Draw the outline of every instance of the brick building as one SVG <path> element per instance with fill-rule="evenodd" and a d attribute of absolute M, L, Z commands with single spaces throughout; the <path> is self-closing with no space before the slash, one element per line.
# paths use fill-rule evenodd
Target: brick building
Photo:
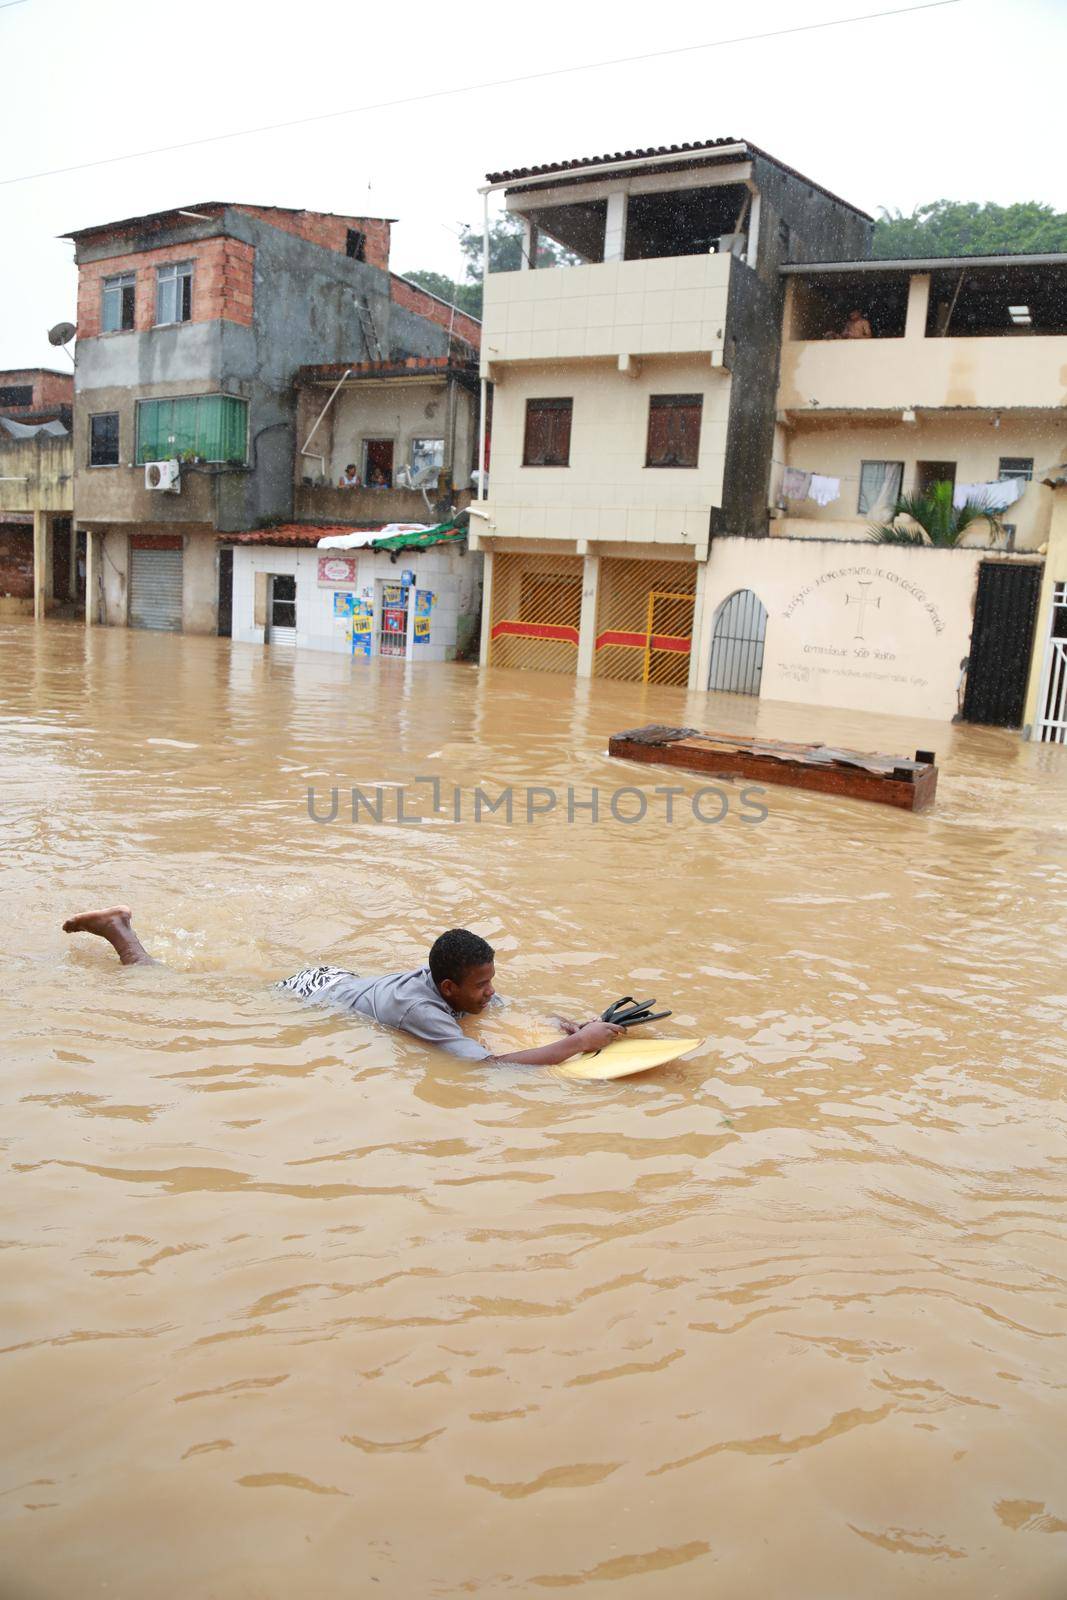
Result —
<path fill-rule="evenodd" d="M 77 543 L 72 534 L 72 449 L 70 432 L 73 398 L 73 373 L 32 367 L 0 371 L 0 615 L 44 613 L 77 599 L 84 562 L 79 566 Z"/>
<path fill-rule="evenodd" d="M 389 271 L 390 221 L 213 201 L 71 232 L 79 274 L 74 434 L 77 525 L 89 532 L 89 617 L 96 622 L 198 632 L 216 632 L 229 572 L 219 560 L 217 536 L 293 516 L 294 462 L 298 456 L 296 373 L 307 364 L 376 362 L 472 355 L 478 345 L 478 323 Z"/>

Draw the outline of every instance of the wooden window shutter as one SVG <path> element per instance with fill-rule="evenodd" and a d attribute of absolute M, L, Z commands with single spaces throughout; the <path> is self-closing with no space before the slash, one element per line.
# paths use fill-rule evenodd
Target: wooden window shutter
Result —
<path fill-rule="evenodd" d="M 695 468 L 698 464 L 702 406 L 702 396 L 696 395 L 651 396 L 650 402 L 646 467 L 686 467 Z"/>
<path fill-rule="evenodd" d="M 569 464 L 572 405 L 571 399 L 531 399 L 527 401 L 523 464 L 527 466 L 565 466 Z"/>

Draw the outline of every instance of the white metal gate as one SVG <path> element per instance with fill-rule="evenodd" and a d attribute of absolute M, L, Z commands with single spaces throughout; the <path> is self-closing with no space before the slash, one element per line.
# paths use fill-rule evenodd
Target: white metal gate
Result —
<path fill-rule="evenodd" d="M 272 648 L 291 649 L 296 645 L 296 580 L 293 574 L 276 574 L 269 577 L 268 620 L 267 641 Z"/>
<path fill-rule="evenodd" d="M 1036 738 L 1040 741 L 1067 744 L 1067 582 L 1054 583 L 1050 622 L 1050 627 L 1037 710 Z"/>
<path fill-rule="evenodd" d="M 143 547 L 131 541 L 130 556 L 129 621 L 130 627 L 167 631 L 182 631 L 182 602 L 183 558 L 181 548 Z"/>
<path fill-rule="evenodd" d="M 733 592 L 721 605 L 716 616 L 712 645 L 708 689 L 714 691 L 741 693 L 751 695 L 759 695 L 764 654 L 767 616 L 767 611 L 753 591 L 746 589 Z"/>
<path fill-rule="evenodd" d="M 390 582 L 382 584 L 379 616 L 378 654 L 382 657 L 394 657 L 405 658 L 408 652 L 407 645 L 409 603 L 411 591 L 408 585 Z"/>

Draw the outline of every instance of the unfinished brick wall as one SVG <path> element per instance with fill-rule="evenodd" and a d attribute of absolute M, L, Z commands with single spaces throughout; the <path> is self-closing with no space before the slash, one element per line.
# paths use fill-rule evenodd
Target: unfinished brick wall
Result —
<path fill-rule="evenodd" d="M 135 331 L 147 331 L 155 325 L 157 268 L 173 263 L 192 262 L 193 272 L 190 321 L 200 322 L 223 319 L 251 327 L 253 321 L 254 247 L 227 236 L 206 239 L 81 263 L 79 270 L 78 303 L 78 338 L 97 337 L 101 332 L 103 280 L 127 272 L 135 273 Z"/>
<path fill-rule="evenodd" d="M 480 349 L 481 325 L 476 319 L 436 298 L 397 274 L 391 274 L 390 297 L 394 303 L 444 327 L 476 350 Z"/>
<path fill-rule="evenodd" d="M 33 531 L 30 525 L 0 522 L 0 597 L 5 596 L 27 599 L 33 599 Z"/>
<path fill-rule="evenodd" d="M 365 235 L 365 262 L 386 272 L 389 266 L 391 228 L 389 222 L 383 219 L 327 214 L 303 210 L 292 212 L 274 208 L 236 204 L 231 209 L 256 218 L 265 223 L 291 233 L 309 242 L 344 255 L 347 251 L 347 238 L 349 229 L 357 230 Z"/>
<path fill-rule="evenodd" d="M 7 369 L 0 372 L 0 388 L 13 387 L 31 387 L 32 399 L 24 408 L 4 404 L 3 413 L 17 418 L 21 411 L 33 412 L 73 405 L 73 373 L 52 372 L 46 369 Z"/>

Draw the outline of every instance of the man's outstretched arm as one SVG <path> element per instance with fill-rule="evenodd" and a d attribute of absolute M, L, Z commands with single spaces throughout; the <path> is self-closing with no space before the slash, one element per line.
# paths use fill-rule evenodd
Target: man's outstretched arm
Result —
<path fill-rule="evenodd" d="M 489 1057 L 493 1062 L 539 1065 L 557 1065 L 580 1054 L 598 1051 L 623 1034 L 625 1030 L 619 1026 L 595 1020 L 581 1026 L 568 1024 L 573 1031 L 564 1033 L 560 1038 L 545 1045 Z M 567 1026 L 565 1019 L 557 1018 L 560 1026 Z"/>

